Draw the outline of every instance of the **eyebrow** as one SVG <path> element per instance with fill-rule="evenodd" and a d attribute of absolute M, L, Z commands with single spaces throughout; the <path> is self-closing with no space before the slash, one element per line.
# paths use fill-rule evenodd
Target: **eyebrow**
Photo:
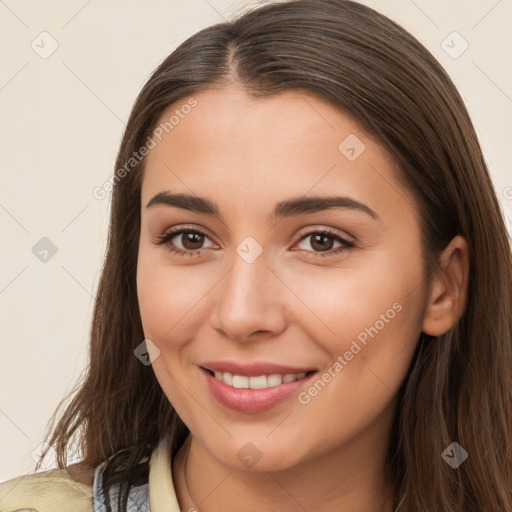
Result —
<path fill-rule="evenodd" d="M 335 208 L 341 208 L 361 211 L 367 214 L 375 220 L 381 220 L 376 212 L 366 205 L 356 200 L 346 196 L 316 196 L 312 197 L 299 197 L 279 202 L 276 206 L 271 219 L 285 218 L 302 214 L 312 213 Z M 182 193 L 174 194 L 167 191 L 157 193 L 146 205 L 146 209 L 157 206 L 166 206 L 175 207 L 188 210 L 197 213 L 210 215 L 217 218 L 222 219 L 222 216 L 217 205 L 208 199 L 201 197 Z"/>

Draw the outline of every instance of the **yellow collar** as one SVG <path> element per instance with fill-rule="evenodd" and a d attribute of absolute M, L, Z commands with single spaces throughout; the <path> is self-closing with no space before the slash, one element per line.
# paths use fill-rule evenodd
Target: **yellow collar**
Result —
<path fill-rule="evenodd" d="M 162 439 L 152 454 L 149 464 L 149 480 L 150 508 L 151 512 L 180 512 L 179 506 L 176 495 L 172 479 L 171 464 L 168 447 L 166 439 Z"/>

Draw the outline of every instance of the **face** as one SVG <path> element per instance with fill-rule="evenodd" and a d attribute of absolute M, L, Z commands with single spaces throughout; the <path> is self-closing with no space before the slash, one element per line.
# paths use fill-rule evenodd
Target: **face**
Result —
<path fill-rule="evenodd" d="M 261 457 L 255 468 L 267 470 L 286 469 L 352 444 L 366 432 L 382 436 L 389 424 L 397 390 L 406 375 L 421 329 L 426 293 L 416 201 L 400 182 L 391 156 L 339 110 L 310 94 L 289 92 L 257 100 L 236 87 L 194 94 L 197 105 L 159 137 L 147 158 L 142 187 L 141 226 L 137 276 L 138 299 L 145 336 L 160 350 L 152 365 L 160 385 L 193 436 L 212 457 L 226 465 L 248 470 L 243 455 Z M 170 106 L 160 120 L 166 121 L 187 99 Z"/>

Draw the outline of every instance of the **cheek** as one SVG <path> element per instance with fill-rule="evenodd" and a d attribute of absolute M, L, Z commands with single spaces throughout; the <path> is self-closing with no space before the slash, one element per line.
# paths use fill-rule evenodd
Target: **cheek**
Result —
<path fill-rule="evenodd" d="M 296 292 L 316 315 L 309 313 L 299 322 L 326 355 L 324 371 L 326 385 L 321 383 L 304 396 L 304 403 L 311 399 L 311 411 L 315 410 L 314 415 L 320 415 L 334 403 L 342 403 L 350 409 L 370 417 L 384 407 L 401 385 L 409 367 L 421 329 L 424 298 L 424 288 L 421 256 L 418 247 L 401 245 L 399 249 L 384 251 L 373 256 L 371 265 L 366 263 L 315 275 L 303 274 L 297 282 Z M 323 325 L 322 332 L 311 326 Z"/>
<path fill-rule="evenodd" d="M 153 370 L 162 390 L 184 421 L 188 424 L 193 421 L 193 414 L 191 417 L 190 398 L 184 387 L 186 380 L 182 366 L 189 342 L 193 339 L 193 333 L 197 331 L 197 326 L 205 321 L 199 312 L 201 302 L 210 287 L 211 276 L 198 278 L 196 271 L 173 268 L 155 258 L 151 262 L 149 256 L 140 255 L 137 274 L 137 287 L 139 307 L 145 338 L 156 344 L 160 351 L 159 356 L 152 363 Z"/>
<path fill-rule="evenodd" d="M 196 266 L 174 268 L 167 264 L 156 261 L 151 261 L 143 256 L 139 260 L 137 275 L 137 288 L 139 307 L 145 335 L 150 339 L 154 338 L 158 344 L 166 344 L 173 339 L 182 339 L 192 332 L 190 323 L 199 324 L 204 320 L 201 314 L 201 303 L 214 283 L 211 276 L 206 269 L 200 269 Z"/>
<path fill-rule="evenodd" d="M 410 294 L 408 287 L 397 287 L 387 294 L 386 290 L 367 295 L 362 305 L 361 298 L 341 304 L 337 315 L 330 316 L 330 324 L 337 334 L 329 338 L 324 338 L 322 348 L 329 354 L 325 367 L 320 371 L 317 379 L 297 397 L 300 405 L 296 417 L 299 431 L 306 425 L 310 437 L 323 440 L 319 443 L 326 451 L 334 439 L 347 439 L 366 429 L 385 411 L 389 415 L 393 404 L 393 400 L 405 377 L 415 349 L 421 326 L 421 297 L 419 293 Z M 334 297 L 325 297 L 326 304 L 332 303 Z"/>
<path fill-rule="evenodd" d="M 312 338 L 327 346 L 330 352 L 338 352 L 349 347 L 352 340 L 358 338 L 364 343 L 365 339 L 372 339 L 367 330 L 374 326 L 380 333 L 385 331 L 398 337 L 408 338 L 415 330 L 403 331 L 412 322 L 416 326 L 420 321 L 422 282 L 422 269 L 420 257 L 409 252 L 408 265 L 394 253 L 384 251 L 359 261 L 355 259 L 348 265 L 330 269 L 320 268 L 299 273 L 297 269 L 289 270 L 282 269 L 283 281 L 293 283 L 293 291 L 300 299 L 300 303 L 290 296 L 291 311 L 295 309 L 295 321 L 308 331 Z"/>

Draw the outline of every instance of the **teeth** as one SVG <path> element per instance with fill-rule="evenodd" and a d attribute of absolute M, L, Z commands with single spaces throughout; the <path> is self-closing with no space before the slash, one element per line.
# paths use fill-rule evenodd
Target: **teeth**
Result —
<path fill-rule="evenodd" d="M 269 387 L 273 387 L 281 384 L 282 382 L 282 375 L 278 374 L 272 374 L 267 377 L 267 386 Z"/>
<path fill-rule="evenodd" d="M 240 389 L 249 388 L 249 377 L 236 375 L 233 375 L 233 381 L 232 386 L 235 388 Z"/>
<path fill-rule="evenodd" d="M 296 380 L 296 375 L 292 374 L 287 374 L 283 376 L 283 383 L 285 383 L 292 382 Z"/>
<path fill-rule="evenodd" d="M 252 376 L 248 379 L 249 381 L 249 385 L 250 389 L 263 389 L 268 387 L 267 381 L 267 377 L 264 375 L 260 376 Z"/>
<path fill-rule="evenodd" d="M 274 387 L 282 384 L 296 381 L 304 378 L 306 374 L 305 373 L 293 374 L 277 374 L 254 376 L 249 377 L 238 375 L 234 375 L 228 372 L 221 372 L 215 371 L 214 374 L 216 379 L 223 382 L 228 385 L 238 389 L 264 389 L 270 387 Z"/>

